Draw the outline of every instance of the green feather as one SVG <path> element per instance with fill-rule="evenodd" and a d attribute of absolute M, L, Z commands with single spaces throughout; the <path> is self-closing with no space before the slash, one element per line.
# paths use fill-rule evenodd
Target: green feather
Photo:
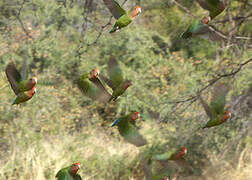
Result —
<path fill-rule="evenodd" d="M 116 22 L 113 27 L 110 31 L 110 33 L 116 32 L 115 31 L 127 26 L 132 22 L 132 20 L 129 15 L 130 14 L 125 14 L 119 18 Z"/>
<path fill-rule="evenodd" d="M 118 127 L 119 132 L 122 137 L 128 142 L 132 144 L 133 144 L 138 147 L 141 146 L 145 145 L 148 142 L 141 136 L 138 131 L 134 125 L 130 123 L 129 119 L 129 115 L 127 115 L 120 118 L 119 117 L 119 122 L 116 124 Z M 118 120 L 117 118 L 116 122 Z"/>

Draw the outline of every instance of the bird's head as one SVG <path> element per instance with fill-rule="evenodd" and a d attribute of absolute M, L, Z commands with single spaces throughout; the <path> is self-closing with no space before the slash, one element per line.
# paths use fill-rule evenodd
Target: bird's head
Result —
<path fill-rule="evenodd" d="M 98 68 L 96 68 L 91 71 L 91 75 L 90 79 L 96 78 L 98 76 L 100 72 Z"/>
<path fill-rule="evenodd" d="M 179 153 L 181 156 L 185 156 L 183 155 L 187 154 L 187 149 L 188 148 L 184 147 L 180 149 Z"/>
<path fill-rule="evenodd" d="M 131 119 L 134 121 L 140 117 L 140 113 L 139 112 L 135 112 L 131 115 Z"/>
<path fill-rule="evenodd" d="M 36 85 L 37 83 L 37 77 L 33 77 L 29 79 L 31 83 L 31 84 Z"/>
<path fill-rule="evenodd" d="M 206 16 L 200 21 L 204 24 L 207 24 L 211 21 L 211 17 L 210 16 Z"/>
<path fill-rule="evenodd" d="M 76 174 L 80 167 L 80 163 L 75 163 L 71 165 L 70 173 L 72 174 Z"/>
<path fill-rule="evenodd" d="M 123 86 L 123 87 L 125 90 L 130 86 L 132 85 L 132 82 L 130 81 L 125 81 L 124 85 Z"/>
<path fill-rule="evenodd" d="M 141 13 L 141 7 L 137 5 L 132 12 L 131 17 L 134 18 L 135 17 Z"/>

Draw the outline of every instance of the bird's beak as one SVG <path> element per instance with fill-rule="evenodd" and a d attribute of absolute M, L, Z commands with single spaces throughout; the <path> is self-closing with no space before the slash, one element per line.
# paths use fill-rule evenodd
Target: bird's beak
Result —
<path fill-rule="evenodd" d="M 78 168 L 80 168 L 80 164 L 78 164 Z"/>
<path fill-rule="evenodd" d="M 33 77 L 33 78 L 37 85 L 37 77 Z"/>
<path fill-rule="evenodd" d="M 120 120 L 121 119 L 116 119 L 118 120 L 115 120 L 111 126 L 112 127 L 116 125 L 117 125 Z"/>

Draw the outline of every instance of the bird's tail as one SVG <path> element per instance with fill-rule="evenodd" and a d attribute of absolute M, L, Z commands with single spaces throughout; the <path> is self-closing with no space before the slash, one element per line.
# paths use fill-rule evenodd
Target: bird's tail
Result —
<path fill-rule="evenodd" d="M 117 119 L 112 123 L 111 127 L 115 126 L 116 125 L 117 125 L 120 120 L 121 119 Z"/>
<path fill-rule="evenodd" d="M 114 99 L 114 95 L 113 97 L 112 95 L 108 101 L 109 102 L 110 102 Z"/>
<path fill-rule="evenodd" d="M 113 33 L 116 32 L 117 29 L 113 27 L 109 32 L 109 33 Z"/>
<path fill-rule="evenodd" d="M 184 31 L 181 35 L 181 38 L 186 39 L 190 38 L 192 35 L 192 33 L 187 31 L 185 33 Z"/>

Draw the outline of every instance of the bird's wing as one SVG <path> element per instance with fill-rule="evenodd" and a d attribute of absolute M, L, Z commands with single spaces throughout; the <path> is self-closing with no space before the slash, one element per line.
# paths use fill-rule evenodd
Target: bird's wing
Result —
<path fill-rule="evenodd" d="M 147 144 L 147 142 L 134 126 L 128 122 L 129 128 L 127 128 L 125 132 L 122 134 L 126 141 L 127 141 L 132 144 L 133 144 L 138 147 L 142 146 Z"/>
<path fill-rule="evenodd" d="M 111 56 L 109 61 L 108 64 L 108 71 L 109 77 L 111 81 L 114 88 L 120 86 L 123 82 L 124 81 L 123 77 L 123 73 L 116 59 L 112 56 Z M 112 87 L 111 88 L 114 90 Z"/>
<path fill-rule="evenodd" d="M 117 1 L 113 0 L 103 0 L 105 4 L 113 16 L 117 19 L 119 19 L 122 15 L 126 14 L 126 11 L 119 5 Z"/>
<path fill-rule="evenodd" d="M 82 180 L 81 176 L 78 174 L 76 174 L 74 178 L 74 180 Z"/>
<path fill-rule="evenodd" d="M 56 174 L 56 176 L 57 180 L 71 180 L 72 179 L 70 175 L 66 169 L 66 168 L 62 169 Z"/>
<path fill-rule="evenodd" d="M 26 80 L 28 78 L 27 69 L 27 63 L 25 59 L 22 68 L 21 66 L 20 72 L 21 78 L 22 80 Z"/>
<path fill-rule="evenodd" d="M 11 86 L 16 95 L 20 92 L 18 88 L 18 82 L 22 81 L 21 80 L 21 76 L 17 69 L 16 68 L 15 64 L 13 63 L 9 63 L 6 68 L 5 70 L 6 74 L 6 75 Z"/>
<path fill-rule="evenodd" d="M 154 160 L 164 161 L 168 160 L 171 156 L 173 152 L 171 151 L 169 152 L 167 152 L 160 154 L 153 155 L 152 158 Z"/>
<path fill-rule="evenodd" d="M 227 84 L 223 83 L 219 83 L 215 85 L 213 89 L 211 101 L 210 105 L 211 109 L 212 109 L 218 114 L 220 114 L 224 112 L 224 108 L 226 103 L 226 96 L 230 89 L 230 88 Z"/>
<path fill-rule="evenodd" d="M 200 102 L 204 109 L 206 113 L 209 117 L 211 120 L 214 116 L 209 106 L 208 105 L 201 96 L 199 93 L 198 95 Z"/>
<path fill-rule="evenodd" d="M 112 95 L 109 93 L 103 85 L 99 78 L 94 78 L 90 80 L 98 87 L 99 91 L 98 93 L 97 91 L 97 100 L 104 102 L 108 102 Z"/>
<path fill-rule="evenodd" d="M 114 90 L 115 89 L 116 89 L 115 85 L 114 87 L 112 81 L 103 75 L 100 74 L 99 76 L 108 86 Z"/>

